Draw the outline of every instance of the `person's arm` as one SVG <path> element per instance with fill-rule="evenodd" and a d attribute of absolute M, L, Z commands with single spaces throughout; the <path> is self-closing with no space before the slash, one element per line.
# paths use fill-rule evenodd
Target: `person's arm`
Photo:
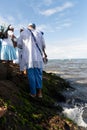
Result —
<path fill-rule="evenodd" d="M 22 32 L 19 37 L 17 39 L 17 47 L 20 49 L 24 48 L 23 47 L 22 34 Z"/>
<path fill-rule="evenodd" d="M 17 47 L 20 49 L 24 48 L 22 46 L 22 40 L 20 36 L 17 40 Z"/>
<path fill-rule="evenodd" d="M 47 57 L 47 55 L 45 51 L 45 48 L 43 48 L 43 51 L 44 57 Z"/>
<path fill-rule="evenodd" d="M 13 34 L 12 36 L 12 40 L 14 47 L 17 47 L 17 39 Z"/>
<path fill-rule="evenodd" d="M 46 50 L 45 52 L 46 47 L 44 37 L 42 35 L 42 49 L 44 57 L 47 57 Z"/>

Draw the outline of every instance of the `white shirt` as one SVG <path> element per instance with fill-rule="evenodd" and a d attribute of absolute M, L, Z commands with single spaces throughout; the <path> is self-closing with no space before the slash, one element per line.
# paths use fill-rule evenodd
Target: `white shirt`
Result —
<path fill-rule="evenodd" d="M 42 51 L 44 47 L 45 49 L 46 47 L 43 35 L 41 33 L 39 30 L 32 30 L 33 33 L 36 39 L 36 41 L 39 47 L 42 52 L 42 53 L 43 55 L 43 51 Z"/>
<path fill-rule="evenodd" d="M 12 35 L 14 35 L 13 31 L 12 30 L 8 30 L 8 36 L 12 37 Z"/>
<path fill-rule="evenodd" d="M 20 63 L 20 70 L 23 70 L 29 68 L 43 68 L 43 64 L 42 55 L 41 55 L 39 50 L 38 49 L 36 45 L 36 43 L 35 43 L 30 31 L 27 29 L 22 32 L 21 33 L 19 38 L 18 39 L 17 44 L 19 48 L 23 48 L 21 50 L 21 59 L 19 65 Z M 37 32 L 35 31 L 34 30 L 34 35 L 36 35 L 36 38 L 38 42 L 39 47 L 40 46 L 42 52 L 43 45 L 44 45 L 41 40 L 39 35 L 39 31 L 37 36 Z"/>
<path fill-rule="evenodd" d="M 2 41 L 2 47 L 4 45 L 13 46 L 12 40 L 8 37 L 9 38 L 4 38 Z"/>

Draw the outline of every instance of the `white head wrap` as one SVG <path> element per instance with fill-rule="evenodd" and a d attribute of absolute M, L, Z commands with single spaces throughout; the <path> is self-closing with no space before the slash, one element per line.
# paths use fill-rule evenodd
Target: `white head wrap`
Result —
<path fill-rule="evenodd" d="M 15 28 L 11 25 L 10 24 L 9 29 L 13 29 Z"/>
<path fill-rule="evenodd" d="M 9 30 L 8 31 L 8 35 L 11 36 L 14 34 L 13 31 Z"/>

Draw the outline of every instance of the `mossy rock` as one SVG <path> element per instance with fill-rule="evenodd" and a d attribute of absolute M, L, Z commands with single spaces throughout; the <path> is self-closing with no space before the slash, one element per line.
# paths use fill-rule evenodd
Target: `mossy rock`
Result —
<path fill-rule="evenodd" d="M 76 125 L 70 121 L 67 121 L 67 119 L 63 118 L 59 115 L 57 114 L 59 113 L 61 114 L 62 109 L 60 106 L 56 106 L 55 104 L 58 100 L 61 101 L 65 101 L 65 97 L 62 94 L 62 92 L 66 90 L 69 85 L 65 80 L 51 73 L 49 74 L 45 72 L 43 72 L 43 97 L 42 99 L 38 98 L 31 98 L 29 95 L 29 86 L 27 76 L 22 76 L 19 70 L 19 65 L 9 64 L 7 68 L 6 64 L 0 63 L 0 69 L 2 70 L 1 74 L 4 76 L 0 75 L 0 98 L 1 106 L 6 106 L 7 108 L 6 112 L 4 114 L 0 119 L 0 130 L 78 130 Z"/>

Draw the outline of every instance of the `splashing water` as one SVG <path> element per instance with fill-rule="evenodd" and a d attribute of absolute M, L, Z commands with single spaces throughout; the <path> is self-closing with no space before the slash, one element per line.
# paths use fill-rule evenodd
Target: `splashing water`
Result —
<path fill-rule="evenodd" d="M 60 104 L 63 108 L 63 114 L 65 115 L 78 124 L 78 126 L 83 126 L 81 127 L 87 128 L 87 59 L 74 59 L 70 60 L 50 60 L 48 64 L 45 67 L 45 71 L 50 72 L 52 72 L 65 79 L 69 81 L 72 87 L 76 89 L 74 91 L 72 90 L 68 90 L 64 93 L 63 93 L 66 98 L 66 103 L 60 103 Z"/>
<path fill-rule="evenodd" d="M 80 108 L 76 106 L 77 107 L 71 108 L 64 108 L 63 114 L 67 116 L 67 117 L 71 119 L 79 125 L 77 126 L 82 126 L 86 128 L 87 128 L 87 124 L 85 122 L 83 118 L 83 115 L 84 107 L 80 107 Z"/>

